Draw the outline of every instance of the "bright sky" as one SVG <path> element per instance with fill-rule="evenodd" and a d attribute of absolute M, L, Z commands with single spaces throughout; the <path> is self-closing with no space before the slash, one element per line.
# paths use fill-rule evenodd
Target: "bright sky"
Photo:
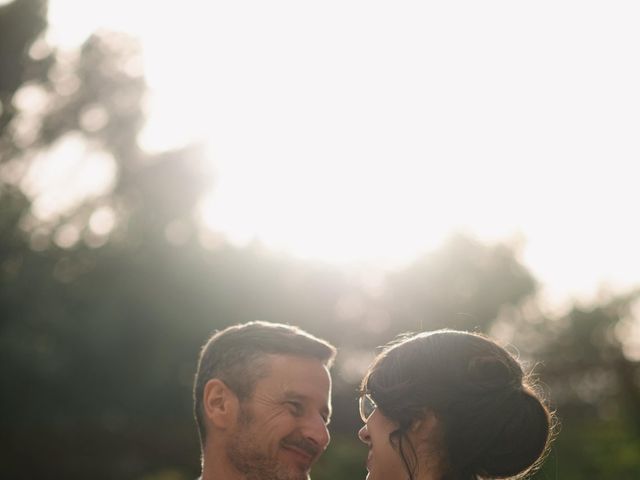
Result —
<path fill-rule="evenodd" d="M 70 44 L 80 41 L 97 26 L 125 29 L 143 38 L 147 71 L 154 94 L 151 120 L 141 141 L 149 148 L 163 148 L 201 138 L 208 140 L 219 177 L 210 199 L 203 204 L 204 221 L 241 243 L 257 236 L 266 244 L 303 256 L 333 261 L 371 261 L 388 265 L 408 260 L 438 244 L 452 229 L 463 229 L 490 241 L 520 235 L 526 240 L 522 258 L 547 288 L 550 300 L 591 296 L 605 283 L 615 290 L 640 283 L 638 163 L 640 152 L 640 4 L 636 1 L 411 1 L 401 0 L 249 1 L 183 2 L 51 0 L 50 13 L 55 41 Z"/>

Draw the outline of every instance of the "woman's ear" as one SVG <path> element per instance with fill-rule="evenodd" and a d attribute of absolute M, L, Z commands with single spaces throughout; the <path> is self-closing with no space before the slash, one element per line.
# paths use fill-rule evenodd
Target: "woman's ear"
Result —
<path fill-rule="evenodd" d="M 442 425 L 435 413 L 430 410 L 426 410 L 424 415 L 413 423 L 408 433 L 416 450 L 417 457 L 421 459 L 420 466 L 426 468 L 425 474 L 425 478 L 443 478 L 447 470 L 447 459 L 443 448 Z"/>
<path fill-rule="evenodd" d="M 434 412 L 430 410 L 427 410 L 424 415 L 420 418 L 414 421 L 411 426 L 411 432 L 419 437 L 428 438 L 433 436 L 437 431 L 439 422 Z"/>
<path fill-rule="evenodd" d="M 205 416 L 214 426 L 220 429 L 227 429 L 237 421 L 237 417 L 239 406 L 239 402 L 237 397 L 221 379 L 211 379 L 205 385 L 203 395 L 203 408 Z"/>

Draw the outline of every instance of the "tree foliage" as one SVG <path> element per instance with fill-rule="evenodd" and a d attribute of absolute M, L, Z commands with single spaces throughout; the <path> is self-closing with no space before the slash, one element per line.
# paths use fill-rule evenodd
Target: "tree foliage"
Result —
<path fill-rule="evenodd" d="M 359 375 L 377 347 L 402 332 L 448 327 L 490 332 L 506 331 L 524 356 L 542 361 L 537 373 L 544 379 L 565 424 L 555 456 L 570 459 L 559 479 L 613 472 L 625 479 L 640 465 L 640 458 L 627 447 L 640 439 L 638 367 L 629 338 L 638 316 L 636 294 L 617 297 L 588 310 L 577 306 L 566 315 L 549 317 L 534 308 L 537 283 L 510 245 L 487 245 L 464 235 L 455 235 L 434 252 L 391 274 L 349 271 L 269 252 L 256 243 L 244 248 L 233 247 L 203 229 L 193 215 L 194 208 L 213 178 L 202 149 L 197 146 L 152 155 L 140 149 L 136 140 L 144 121 L 145 78 L 141 69 L 139 45 L 123 35 L 104 32 L 90 37 L 76 52 L 59 51 L 43 42 L 45 1 L 17 0 L 0 8 L 0 320 L 0 372 L 2 377 L 0 463 L 6 478 L 51 477 L 51 471 L 64 478 L 192 478 L 198 470 L 197 437 L 191 419 L 191 385 L 198 349 L 213 330 L 238 322 L 259 319 L 296 324 L 335 343 L 341 350 L 335 370 L 333 444 L 317 470 L 317 478 L 351 478 L 364 472 L 355 434 L 358 424 L 354 395 Z M 46 191 L 29 188 L 30 175 L 53 157 L 47 155 L 69 138 L 83 145 L 82 162 L 92 162 L 98 153 L 112 162 L 115 174 L 104 190 L 81 196 L 60 210 L 48 209 Z M 581 435 L 588 439 L 589 458 L 580 458 Z"/>

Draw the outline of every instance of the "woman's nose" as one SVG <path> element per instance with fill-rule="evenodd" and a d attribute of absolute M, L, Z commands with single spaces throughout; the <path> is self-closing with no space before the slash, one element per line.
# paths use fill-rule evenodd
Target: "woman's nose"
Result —
<path fill-rule="evenodd" d="M 366 423 L 358 432 L 358 436 L 361 441 L 368 445 L 370 444 L 370 436 L 367 427 Z"/>

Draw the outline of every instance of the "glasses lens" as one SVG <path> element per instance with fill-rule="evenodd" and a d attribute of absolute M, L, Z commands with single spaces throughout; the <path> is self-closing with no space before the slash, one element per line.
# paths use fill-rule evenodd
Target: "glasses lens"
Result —
<path fill-rule="evenodd" d="M 359 407 L 361 419 L 366 423 L 368 419 L 373 413 L 377 406 L 369 394 L 364 394 L 366 395 L 361 396 L 359 400 Z"/>

